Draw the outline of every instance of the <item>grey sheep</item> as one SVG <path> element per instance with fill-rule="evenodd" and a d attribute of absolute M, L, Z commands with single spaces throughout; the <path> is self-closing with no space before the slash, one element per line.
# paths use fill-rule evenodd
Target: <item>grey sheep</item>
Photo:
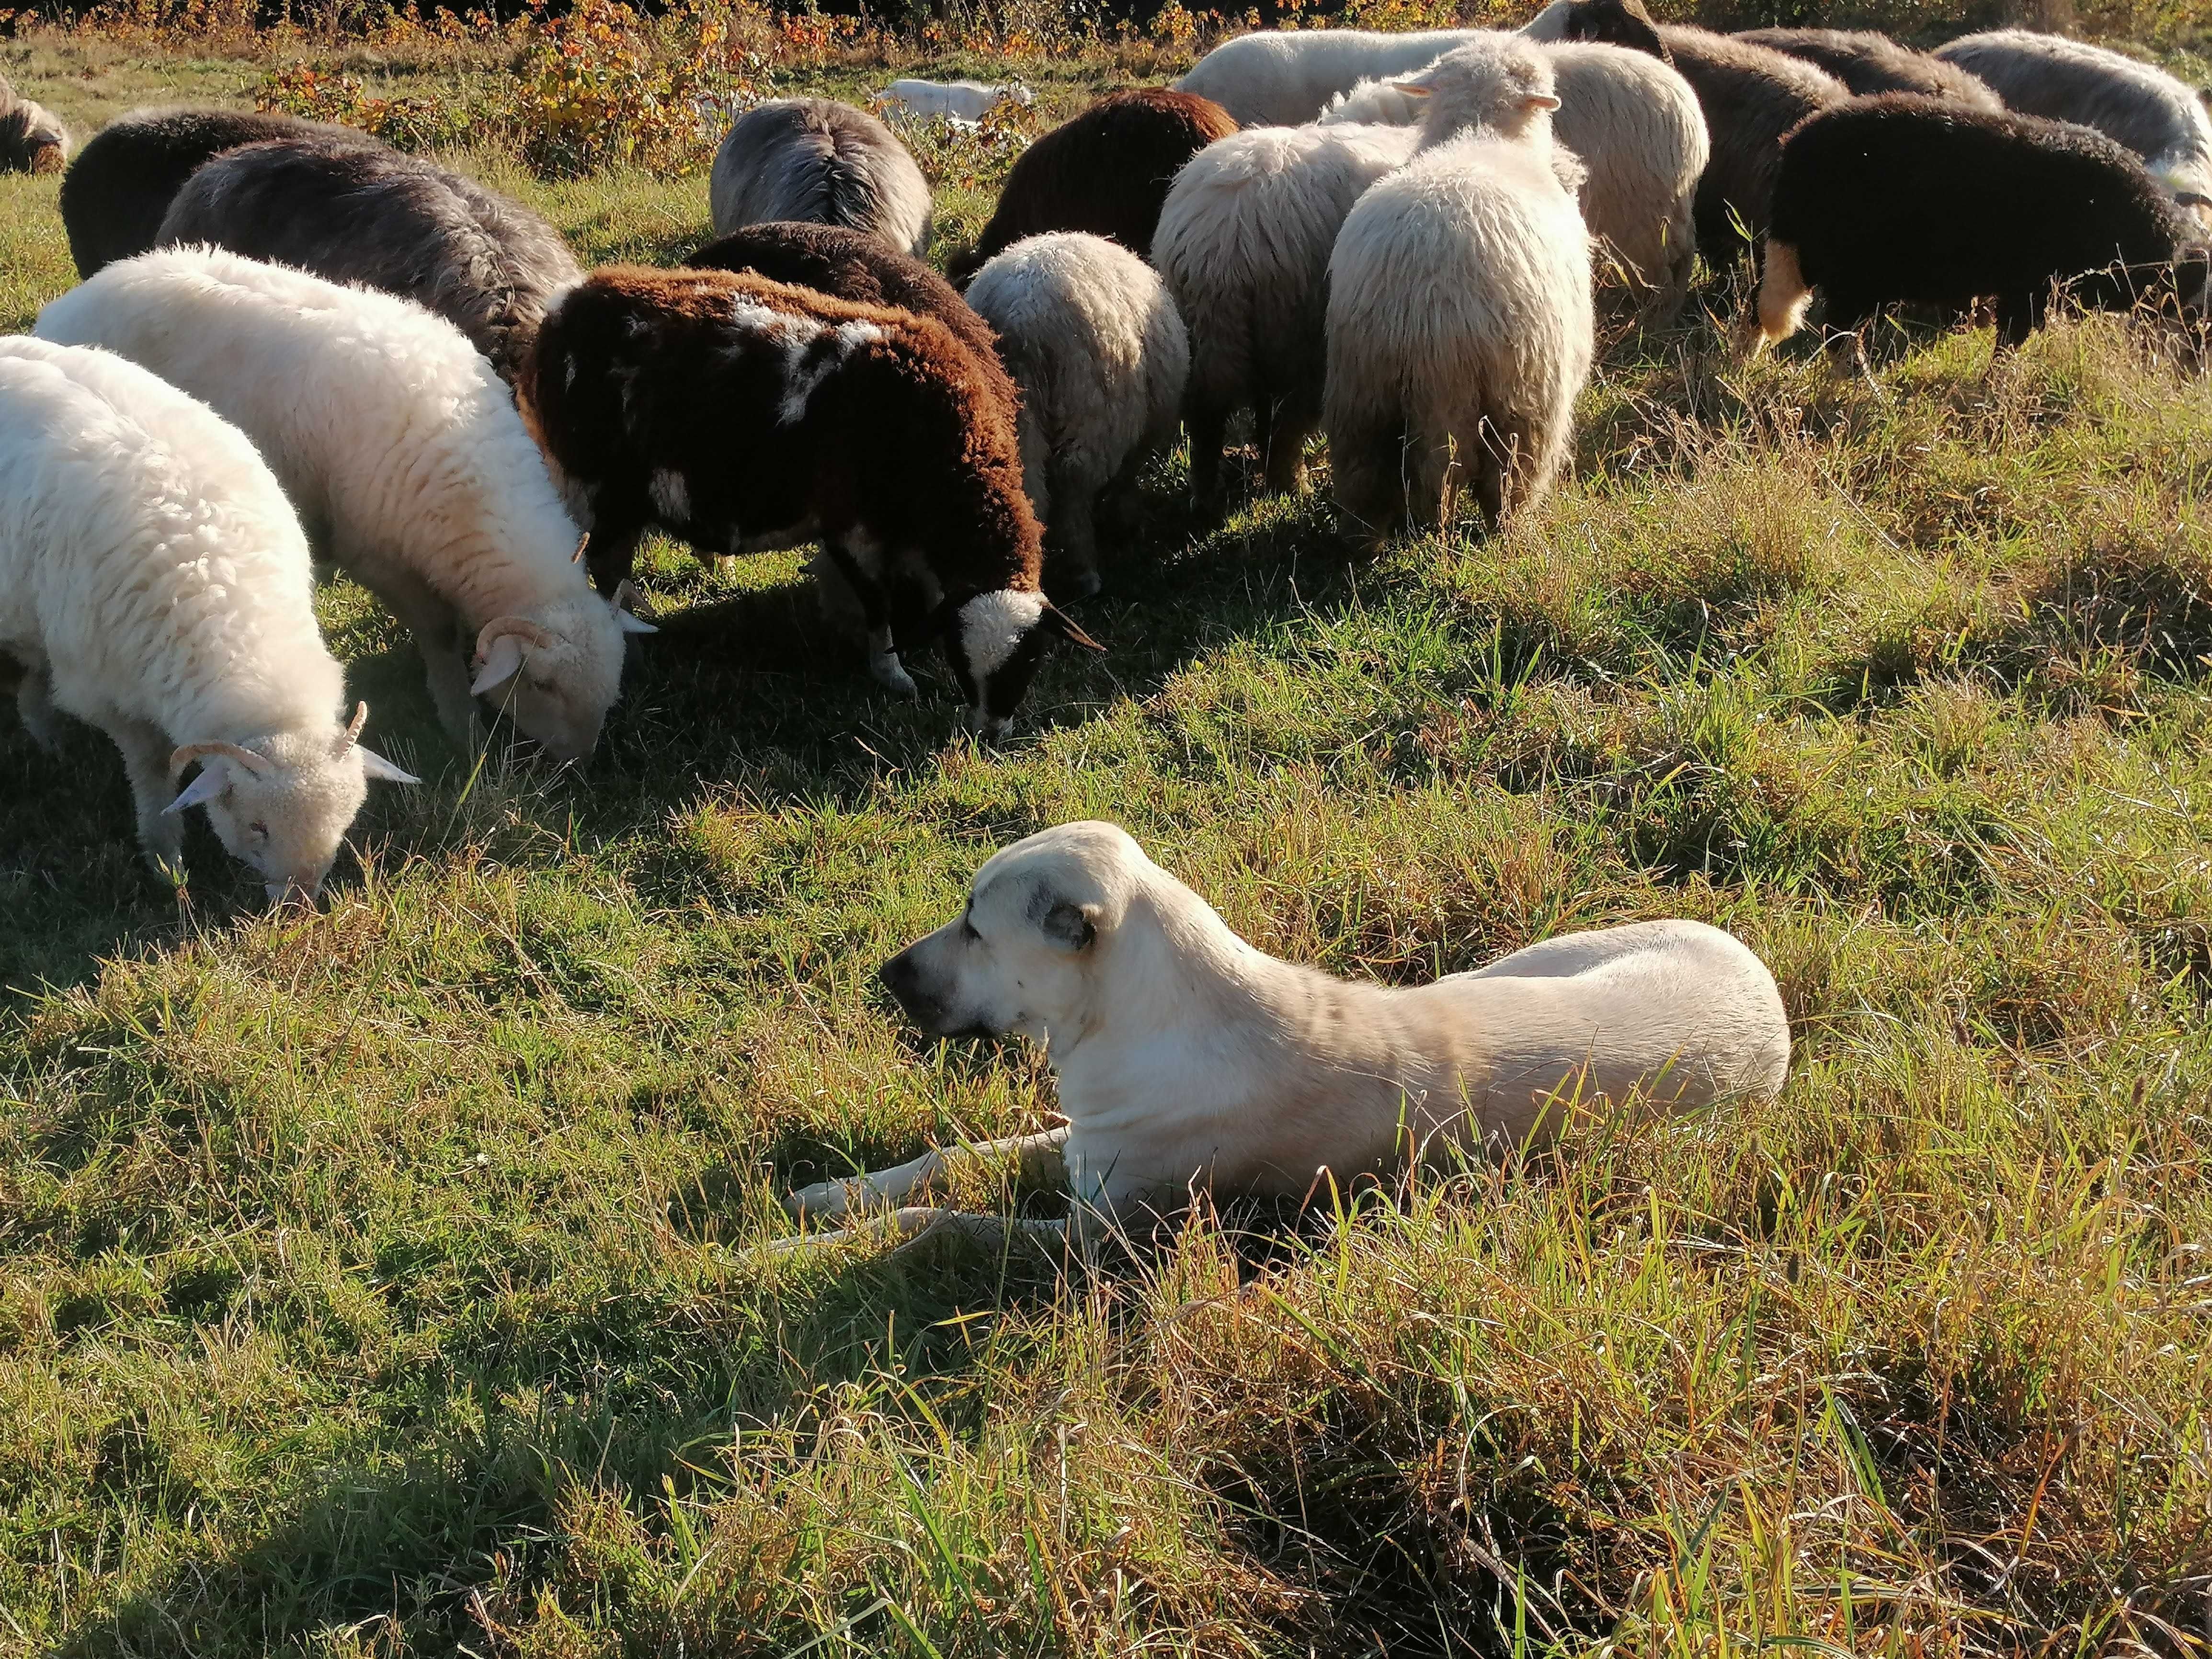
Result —
<path fill-rule="evenodd" d="M 555 295 L 581 279 L 580 269 L 555 230 L 520 206 L 425 160 L 385 149 L 316 137 L 252 143 L 227 153 L 198 169 L 179 192 L 161 225 L 158 245 L 208 242 L 247 257 L 292 265 L 330 280 L 360 283 L 413 299 L 459 327 L 505 380 L 512 382 Z"/>
<path fill-rule="evenodd" d="M 887 126 L 863 111 L 826 99 L 802 98 L 766 101 L 739 117 L 717 152 L 709 178 L 712 225 L 717 236 L 763 221 L 794 221 L 834 225 L 876 235 L 896 251 L 921 257 L 929 242 L 931 209 L 930 188 L 914 160 Z"/>
<path fill-rule="evenodd" d="M 1990 87 L 1964 69 L 1938 58 L 1910 49 L 1880 33 L 1808 27 L 1774 27 L 1736 32 L 1735 38 L 1808 61 L 1844 82 L 1856 96 L 1874 95 L 1887 92 L 1904 92 L 1947 99 L 1985 110 L 2001 110 L 2002 104 Z"/>
<path fill-rule="evenodd" d="M 60 121 L 45 108 L 15 93 L 3 76 L 0 78 L 0 170 L 41 173 L 60 172 L 66 162 L 70 137 Z"/>
<path fill-rule="evenodd" d="M 126 113 L 94 136 L 70 165 L 60 189 L 59 207 L 78 275 L 87 279 L 109 264 L 149 252 L 156 244 L 163 219 L 178 192 L 194 172 L 216 156 L 246 144 L 280 138 L 313 137 L 374 147 L 380 141 L 356 130 L 281 114 L 197 107 L 140 109 Z"/>

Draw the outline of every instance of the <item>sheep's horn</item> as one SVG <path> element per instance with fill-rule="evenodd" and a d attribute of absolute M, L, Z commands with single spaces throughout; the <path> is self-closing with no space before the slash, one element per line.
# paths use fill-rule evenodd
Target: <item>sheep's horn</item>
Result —
<path fill-rule="evenodd" d="M 479 632 L 475 647 L 476 657 L 480 659 L 487 654 L 493 642 L 502 636 L 511 635 L 521 638 L 538 649 L 550 649 L 555 642 L 552 635 L 541 625 L 520 617 L 503 617 L 489 621 Z"/>
<path fill-rule="evenodd" d="M 256 775 L 267 775 L 273 768 L 267 757 L 235 744 L 216 739 L 184 744 L 173 750 L 168 764 L 172 783 L 191 761 L 219 755 L 234 762 Z"/>
<path fill-rule="evenodd" d="M 581 532 L 572 558 L 571 564 L 582 562 L 585 559 L 586 551 L 592 533 L 587 530 Z"/>
<path fill-rule="evenodd" d="M 334 757 L 342 757 L 356 742 L 368 718 L 368 709 L 366 701 L 359 701 L 348 725 L 334 750 Z"/>

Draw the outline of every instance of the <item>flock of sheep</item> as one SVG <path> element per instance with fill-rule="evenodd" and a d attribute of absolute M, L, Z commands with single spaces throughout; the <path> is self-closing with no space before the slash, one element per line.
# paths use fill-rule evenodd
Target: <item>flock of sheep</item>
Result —
<path fill-rule="evenodd" d="M 821 99 L 775 100 L 738 118 L 714 164 L 712 241 L 682 270 L 581 269 L 550 226 L 471 180 L 349 130 L 276 116 L 191 109 L 129 115 L 93 139 L 64 174 L 60 204 L 83 284 L 45 308 L 33 337 L 0 340 L 0 652 L 15 662 L 26 726 L 55 745 L 60 712 L 100 727 L 123 750 L 147 853 L 171 863 L 192 805 L 276 896 L 317 890 L 372 781 L 414 781 L 367 746 L 313 616 L 311 556 L 335 561 L 415 634 L 441 720 L 471 742 L 485 699 L 557 758 L 588 754 L 618 691 L 634 617 L 625 581 L 641 536 L 658 527 L 711 556 L 816 544 L 815 579 L 886 685 L 915 690 L 901 653 L 941 643 L 977 732 L 1001 732 L 1054 641 L 1097 648 L 1045 595 L 1047 524 L 1057 592 L 1095 592 L 1101 521 L 1126 510 L 1139 467 L 1188 428 L 1194 492 L 1218 501 L 1229 421 L 1250 410 L 1267 489 L 1295 489 L 1310 436 L 1326 430 L 1340 519 L 1356 535 L 1438 521 L 1468 488 L 1491 524 L 1539 500 L 1566 453 L 1602 306 L 1664 325 L 1688 295 L 1696 254 L 1723 271 L 1748 252 L 1764 270 L 1747 343 L 1788 334 L 1816 288 L 1844 333 L 1887 304 L 1996 305 L 2001 340 L 2024 336 L 2062 285 L 2091 304 L 2203 313 L 2212 198 L 2212 120 L 2190 88 L 2120 54 L 2017 30 L 1971 37 L 1925 57 L 1878 36 L 1799 30 L 1728 36 L 1653 23 L 1637 0 L 1557 0 L 1522 31 L 1259 33 L 1212 52 L 1175 88 L 1114 93 L 1036 142 L 1017 163 L 981 240 L 951 262 L 958 289 L 926 265 L 931 192 L 915 160 L 872 115 Z M 68 146 L 57 122 L 0 87 L 0 164 L 51 170 Z M 902 82 L 900 100 L 971 118 L 997 92 Z"/>

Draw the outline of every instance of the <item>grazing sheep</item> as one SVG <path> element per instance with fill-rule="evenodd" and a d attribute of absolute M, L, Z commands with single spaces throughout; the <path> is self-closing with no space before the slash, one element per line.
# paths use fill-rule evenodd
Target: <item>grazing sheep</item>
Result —
<path fill-rule="evenodd" d="M 1653 55 L 1608 43 L 1576 41 L 1547 45 L 1561 106 L 1553 118 L 1553 138 L 1587 168 L 1579 203 L 1588 228 L 1602 246 L 1599 278 L 1645 296 L 1644 323 L 1661 326 L 1674 320 L 1686 299 L 1696 258 L 1693 203 L 1711 150 L 1697 94 L 1680 75 Z M 1411 124 L 1420 120 L 1422 100 L 1389 82 L 1364 82 L 1330 106 L 1322 119 Z"/>
<path fill-rule="evenodd" d="M 1024 106 L 1034 104 L 1034 93 L 1022 83 L 988 84 L 963 80 L 947 82 L 903 77 L 890 83 L 881 94 L 882 100 L 921 119 L 940 118 L 971 127 L 1002 101 Z"/>
<path fill-rule="evenodd" d="M 615 267 L 599 270 L 556 304 L 517 386 L 526 416 L 574 491 L 594 514 L 592 563 L 604 586 L 625 574 L 641 531 L 656 523 L 703 551 L 738 553 L 820 541 L 825 598 L 860 613 L 876 676 L 892 689 L 912 693 L 898 649 L 941 635 L 976 728 L 987 737 L 1003 732 L 1053 637 L 1091 643 L 1043 597 L 1039 524 L 1022 489 L 1014 412 L 943 325 L 902 311 L 849 303 L 748 275 Z"/>
<path fill-rule="evenodd" d="M 823 98 L 775 100 L 758 105 L 737 119 L 715 155 L 710 175 L 711 218 L 717 235 L 763 221 L 799 221 L 836 225 L 874 234 L 893 248 L 920 258 L 930 240 L 930 190 L 917 164 L 886 125 L 865 112 Z"/>
<path fill-rule="evenodd" d="M 59 343 L 104 346 L 155 373 L 237 425 L 263 453 L 324 553 L 379 596 L 415 635 L 441 719 L 457 743 L 474 731 L 474 696 L 492 695 L 509 708 L 517 727 L 559 760 L 587 755 L 617 694 L 627 633 L 650 628 L 594 593 L 574 556 L 580 537 L 507 390 L 458 330 L 409 301 L 209 248 L 166 249 L 113 264 L 43 309 L 36 332 Z"/>
<path fill-rule="evenodd" d="M 1815 286 L 1826 295 L 1830 330 L 1855 331 L 1887 302 L 1915 301 L 1960 308 L 1994 295 L 2000 344 L 2017 344 L 2042 323 L 2056 282 L 2092 307 L 2126 310 L 2144 296 L 2177 295 L 2191 311 L 2205 308 L 2207 261 L 2202 248 L 2186 253 L 2192 224 L 2136 155 L 2103 135 L 2084 127 L 1905 94 L 1886 94 L 1830 110 L 1807 122 L 1785 145 L 1753 343 L 1754 349 L 1795 332 Z"/>
<path fill-rule="evenodd" d="M 1315 119 L 1331 100 L 1365 79 L 1384 79 L 1423 69 L 1442 55 L 1492 32 L 1459 29 L 1395 33 L 1331 28 L 1256 32 L 1230 40 L 1209 52 L 1174 85 L 1176 90 L 1208 98 L 1243 126 L 1300 125 Z"/>
<path fill-rule="evenodd" d="M 851 302 L 903 309 L 942 322 L 976 358 L 978 369 L 994 378 L 1004 397 L 1018 396 L 1000 367 L 997 337 L 950 283 L 919 259 L 889 247 L 876 236 L 838 227 L 795 222 L 773 222 L 745 227 L 705 246 L 685 259 L 689 267 L 754 273 L 774 282 L 801 287 Z"/>
<path fill-rule="evenodd" d="M 1783 138 L 1806 117 L 1851 96 L 1845 84 L 1807 61 L 1729 36 L 1683 26 L 1654 25 L 1638 0 L 1556 0 L 1522 31 L 1533 40 L 1597 40 L 1666 56 L 1697 93 L 1710 137 L 1711 157 L 1698 187 L 1695 212 L 1700 252 L 1717 267 L 1742 252 L 1747 235 L 1755 246 L 1765 232 Z"/>
<path fill-rule="evenodd" d="M 1953 100 L 1978 108 L 1998 110 L 2003 106 L 1994 91 L 1973 75 L 1936 57 L 1911 50 L 1878 32 L 1776 27 L 1735 32 L 1735 38 L 1808 61 L 1844 83 L 1854 95 L 1873 95 L 1886 92 L 1907 92 Z"/>
<path fill-rule="evenodd" d="M 557 233 L 529 210 L 424 159 L 354 142 L 319 137 L 258 142 L 229 151 L 197 169 L 179 191 L 161 226 L 157 244 L 210 243 L 251 258 L 292 265 L 337 283 L 352 282 L 412 299 L 456 325 L 510 382 L 554 293 L 580 278 L 580 270 Z"/>
<path fill-rule="evenodd" d="M 1237 130 L 1237 123 L 1219 106 L 1194 94 L 1155 88 L 1112 93 L 1037 140 L 1018 158 L 1009 173 L 990 219 L 975 246 L 951 261 L 952 280 L 963 284 L 983 264 L 1024 238 L 1059 231 L 1085 232 L 1115 241 L 1141 258 L 1149 258 L 1163 202 L 1177 173 L 1200 150 Z"/>
<path fill-rule="evenodd" d="M 2149 65 L 2116 52 L 2050 34 L 2013 29 L 1967 36 L 1939 48 L 1935 56 L 1979 77 L 2014 112 L 2086 125 L 2104 133 L 2145 160 L 2153 173 L 2177 193 L 2212 198 L 2212 115 L 2187 84 Z M 2212 199 L 2191 204 L 2212 223 Z"/>
<path fill-rule="evenodd" d="M 966 290 L 969 302 L 997 333 L 1006 368 L 1021 390 L 1020 443 L 1027 493 L 1055 540 L 1054 586 L 1067 595 L 1084 598 L 1097 591 L 1096 514 L 1102 490 L 1127 495 L 1142 461 L 1173 443 L 1191 357 L 1186 327 L 1159 276 L 1133 252 L 1103 238 L 1080 233 L 1054 233 L 1023 240 L 985 264 Z"/>
<path fill-rule="evenodd" d="M 1297 489 L 1305 441 L 1321 425 L 1328 266 L 1331 251 L 1352 206 L 1371 185 L 1409 160 L 1419 136 L 1410 129 L 1340 124 L 1304 127 L 1261 126 L 1243 130 L 1206 148 L 1179 173 L 1162 210 L 1152 256 L 1190 335 L 1190 371 L 1185 402 L 1194 495 L 1208 507 L 1218 504 L 1224 432 L 1233 412 L 1250 407 L 1267 489 L 1282 493 Z"/>
<path fill-rule="evenodd" d="M 70 137 L 60 121 L 40 106 L 15 92 L 4 76 L 0 76 L 0 170 L 41 173 L 61 173 L 67 161 Z"/>
<path fill-rule="evenodd" d="M 199 108 L 139 110 L 127 113 L 93 137 L 70 166 L 60 189 L 60 210 L 79 276 L 88 277 L 109 263 L 149 251 L 157 244 L 162 222 L 177 193 L 193 173 L 215 156 L 248 143 L 291 137 L 378 147 L 378 141 L 352 129 L 283 115 Z"/>
<path fill-rule="evenodd" d="M 343 675 L 316 629 L 308 548 L 291 506 L 247 439 L 201 404 L 139 368 L 107 354 L 18 337 L 0 341 L 0 651 L 21 666 L 17 704 L 32 736 L 52 749 L 65 741 L 57 710 L 100 727 L 123 751 L 143 848 L 157 867 L 180 866 L 183 811 L 202 805 L 224 846 L 256 872 L 272 898 L 317 892 L 372 780 L 416 781 L 357 742 L 367 705 L 343 723 Z M 172 799 L 179 773 L 197 759 L 200 775 Z"/>
<path fill-rule="evenodd" d="M 1573 198 L 1554 167 L 1549 112 L 1559 106 L 1550 59 L 1528 42 L 1504 37 L 1452 53 L 1417 82 L 1430 94 L 1419 155 L 1361 196 L 1340 233 L 1329 266 L 1325 410 L 1339 509 L 1350 524 L 1378 537 L 1404 520 L 1434 525 L 1449 516 L 1462 470 L 1491 527 L 1540 501 L 1567 450 L 1573 409 L 1595 352 L 1589 239 Z"/>

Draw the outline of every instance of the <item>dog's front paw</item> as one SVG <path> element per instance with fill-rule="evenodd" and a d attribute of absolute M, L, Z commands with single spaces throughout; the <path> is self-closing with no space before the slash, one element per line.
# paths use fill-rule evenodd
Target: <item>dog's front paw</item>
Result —
<path fill-rule="evenodd" d="M 865 1189 L 865 1184 L 840 1180 L 832 1180 L 814 1183 L 787 1195 L 783 1200 L 785 1210 L 795 1218 L 823 1222 L 841 1222 L 861 1207 L 866 1197 L 865 1190 L 855 1192 L 856 1186 Z"/>

